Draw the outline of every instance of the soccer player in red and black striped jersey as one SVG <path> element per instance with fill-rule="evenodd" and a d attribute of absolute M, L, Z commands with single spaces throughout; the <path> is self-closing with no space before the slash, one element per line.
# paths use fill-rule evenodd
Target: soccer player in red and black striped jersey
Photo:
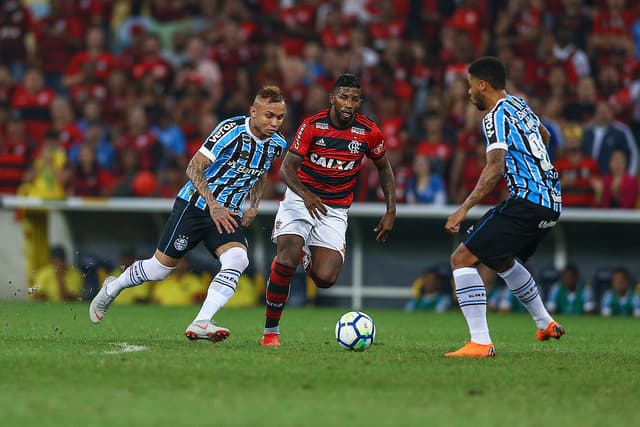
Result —
<path fill-rule="evenodd" d="M 331 107 L 307 118 L 302 122 L 282 163 L 280 174 L 288 188 L 278 210 L 273 231 L 273 238 L 277 245 L 277 255 L 273 263 L 266 290 L 266 322 L 263 336 L 260 342 L 262 346 L 279 346 L 279 323 L 289 292 L 290 282 L 302 257 L 303 266 L 318 287 L 329 288 L 335 283 L 343 266 L 346 247 L 347 212 L 352 202 L 355 182 L 365 156 L 369 157 L 377 167 L 386 204 L 386 212 L 375 229 L 377 241 L 385 242 L 394 224 L 396 211 L 395 186 L 393 171 L 386 157 L 383 137 L 378 127 L 372 120 L 358 112 L 363 100 L 360 84 L 356 76 L 345 74 L 338 78 L 329 97 Z"/>

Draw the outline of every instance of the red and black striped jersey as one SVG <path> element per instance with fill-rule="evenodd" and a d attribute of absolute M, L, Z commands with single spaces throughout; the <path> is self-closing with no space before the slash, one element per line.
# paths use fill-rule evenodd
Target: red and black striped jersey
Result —
<path fill-rule="evenodd" d="M 374 159 L 381 158 L 385 153 L 384 140 L 381 132 L 376 124 L 370 119 L 364 115 L 357 113 L 353 122 L 349 127 L 342 129 L 335 126 L 329 116 L 329 108 L 305 119 L 299 127 L 289 150 L 303 158 L 297 175 L 307 188 L 322 199 L 326 205 L 340 207 L 349 207 L 353 200 L 353 192 L 357 176 L 360 170 L 364 156 Z"/>

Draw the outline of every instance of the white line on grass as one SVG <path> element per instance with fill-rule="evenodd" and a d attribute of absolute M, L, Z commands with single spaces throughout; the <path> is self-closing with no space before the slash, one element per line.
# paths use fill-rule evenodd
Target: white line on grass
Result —
<path fill-rule="evenodd" d="M 126 343 L 113 343 L 117 346 L 121 348 L 113 350 L 103 352 L 106 354 L 116 354 L 133 352 L 137 352 L 144 351 L 148 349 L 148 347 L 139 345 L 131 345 L 125 342 Z"/>

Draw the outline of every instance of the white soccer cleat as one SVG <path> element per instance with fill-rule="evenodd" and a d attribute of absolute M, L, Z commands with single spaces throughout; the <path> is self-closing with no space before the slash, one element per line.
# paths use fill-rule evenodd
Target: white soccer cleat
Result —
<path fill-rule="evenodd" d="M 89 315 L 91 322 L 96 323 L 100 323 L 103 319 L 109 307 L 115 298 L 108 295 L 106 291 L 107 284 L 116 279 L 112 276 L 108 276 L 104 281 L 102 286 L 98 293 L 91 302 L 89 309 Z"/>
<path fill-rule="evenodd" d="M 201 320 L 203 321 L 196 321 L 189 325 L 185 332 L 185 336 L 190 340 L 195 340 L 204 339 L 213 342 L 219 342 L 223 341 L 229 337 L 230 331 L 226 328 L 217 326 L 213 322 Z"/>

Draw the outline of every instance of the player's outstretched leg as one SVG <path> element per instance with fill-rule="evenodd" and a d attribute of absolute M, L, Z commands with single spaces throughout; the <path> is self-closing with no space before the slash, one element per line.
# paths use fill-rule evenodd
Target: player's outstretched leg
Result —
<path fill-rule="evenodd" d="M 111 304 L 114 300 L 118 293 L 117 293 L 112 296 L 107 293 L 108 284 L 115 280 L 115 277 L 109 275 L 104 281 L 101 288 L 98 293 L 93 299 L 90 304 L 89 311 L 89 315 L 91 322 L 96 323 L 96 324 L 102 321 L 107 311 Z"/>
<path fill-rule="evenodd" d="M 509 269 L 499 274 L 513 293 L 522 303 L 530 313 L 537 326 L 536 335 L 536 339 L 543 341 L 553 338 L 558 339 L 565 334 L 565 329 L 554 320 L 545 308 L 537 286 L 535 281 L 527 269 L 516 260 L 513 266 Z"/>

